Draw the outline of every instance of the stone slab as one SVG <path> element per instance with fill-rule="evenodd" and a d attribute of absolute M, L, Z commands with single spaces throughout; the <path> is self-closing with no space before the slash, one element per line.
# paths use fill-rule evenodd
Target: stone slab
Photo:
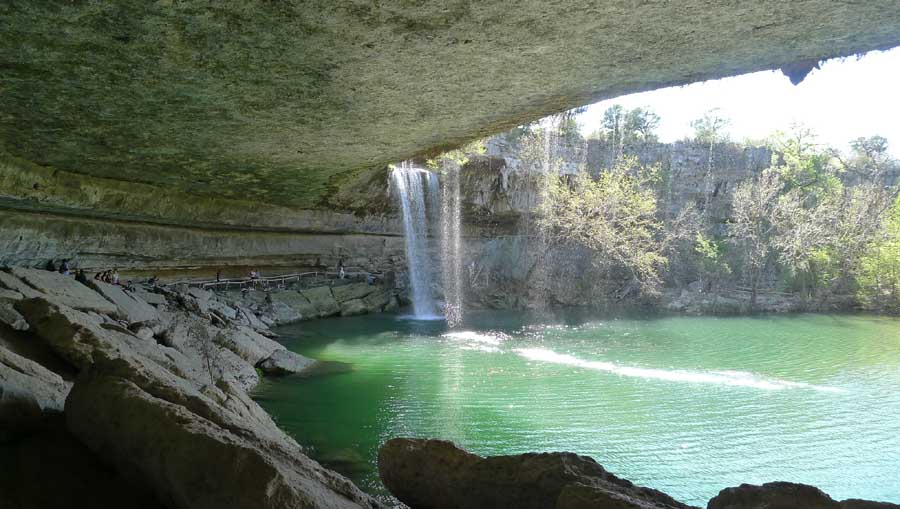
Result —
<path fill-rule="evenodd" d="M 117 307 L 98 293 L 78 282 L 72 277 L 49 271 L 19 267 L 11 267 L 11 274 L 49 297 L 53 301 L 81 311 L 94 311 L 100 313 L 113 314 L 117 313 Z"/>

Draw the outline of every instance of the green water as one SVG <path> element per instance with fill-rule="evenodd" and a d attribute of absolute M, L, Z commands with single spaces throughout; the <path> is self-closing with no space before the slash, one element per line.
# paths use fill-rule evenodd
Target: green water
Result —
<path fill-rule="evenodd" d="M 281 329 L 292 350 L 317 358 L 353 363 L 353 372 L 306 380 L 293 378 L 266 381 L 256 394 L 262 404 L 315 458 L 347 475 L 369 492 L 383 494 L 375 468 L 376 447 L 388 438 L 402 436 L 443 438 L 482 455 L 564 450 L 592 456 L 607 469 L 638 484 L 660 489 L 685 502 L 702 505 L 724 487 L 778 480 L 810 483 L 839 499 L 851 497 L 900 502 L 900 320 L 865 316 L 808 315 L 746 318 L 675 317 L 649 319 L 527 316 L 513 313 L 483 313 L 469 317 L 464 327 L 448 332 L 441 323 L 416 323 L 388 315 L 324 320 Z"/>

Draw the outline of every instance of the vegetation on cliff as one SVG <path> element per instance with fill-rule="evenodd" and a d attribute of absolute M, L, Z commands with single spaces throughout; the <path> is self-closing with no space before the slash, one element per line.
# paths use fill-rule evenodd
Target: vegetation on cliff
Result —
<path fill-rule="evenodd" d="M 900 184 L 900 163 L 888 155 L 886 139 L 878 136 L 853 140 L 850 155 L 817 144 L 814 132 L 798 125 L 792 133 L 777 133 L 768 141 L 772 156 L 771 164 L 761 172 L 750 174 L 730 188 L 712 179 L 719 171 L 713 156 L 714 145 L 723 143 L 722 129 L 728 122 L 713 112 L 693 123 L 696 143 L 710 147 L 699 195 L 672 202 L 666 188 L 677 176 L 665 174 L 658 165 L 645 164 L 637 157 L 642 147 L 656 142 L 653 130 L 659 119 L 653 112 L 612 107 L 604 117 L 603 128 L 590 137 L 612 145 L 615 156 L 611 167 L 593 167 L 583 162 L 576 170 L 546 149 L 551 143 L 584 144 L 577 130 L 569 129 L 563 116 L 559 127 L 531 125 L 516 133 L 517 151 L 527 167 L 540 167 L 546 174 L 538 208 L 533 218 L 542 251 L 575 248 L 591 261 L 580 279 L 590 281 L 591 295 L 614 301 L 630 296 L 655 297 L 662 289 L 690 287 L 701 294 L 746 296 L 748 310 L 759 309 L 760 294 L 787 296 L 810 308 L 859 306 L 885 312 L 900 312 L 898 293 L 900 268 Z M 725 201 L 721 211 L 712 206 L 712 200 Z"/>

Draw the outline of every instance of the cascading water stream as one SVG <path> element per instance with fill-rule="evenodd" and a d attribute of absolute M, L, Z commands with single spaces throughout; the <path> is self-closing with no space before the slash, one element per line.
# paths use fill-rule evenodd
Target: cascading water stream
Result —
<path fill-rule="evenodd" d="M 460 233 L 460 194 L 459 165 L 456 161 L 445 159 L 442 165 L 443 185 L 441 195 L 441 261 L 445 304 L 444 313 L 448 323 L 452 327 L 460 323 L 462 319 L 462 259 Z"/>
<path fill-rule="evenodd" d="M 437 179 L 432 173 L 420 168 L 413 167 L 408 163 L 403 163 L 391 171 L 391 179 L 397 192 L 402 208 L 411 297 L 414 317 L 418 319 L 432 319 L 439 318 L 438 310 L 432 295 L 432 265 L 428 250 L 428 228 L 425 187 L 423 181 L 427 182 L 429 200 L 435 209 L 437 190 Z"/>

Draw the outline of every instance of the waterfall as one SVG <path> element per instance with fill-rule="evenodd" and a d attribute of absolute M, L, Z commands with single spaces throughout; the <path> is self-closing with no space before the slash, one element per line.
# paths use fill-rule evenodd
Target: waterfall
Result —
<path fill-rule="evenodd" d="M 391 179 L 399 197 L 402 210 L 411 296 L 414 317 L 421 319 L 430 319 L 438 316 L 437 307 L 432 296 L 432 265 L 428 249 L 428 215 L 426 207 L 426 186 L 428 190 L 428 200 L 433 211 L 436 209 L 438 189 L 437 180 L 434 174 L 423 169 L 414 167 L 407 163 L 403 163 L 391 171 Z M 427 183 L 423 187 L 423 180 Z"/>
<path fill-rule="evenodd" d="M 459 166 L 458 162 L 445 158 L 442 163 L 442 175 L 444 182 L 441 194 L 441 257 L 442 275 L 445 298 L 445 304 L 444 313 L 448 323 L 451 327 L 459 324 L 462 318 L 462 259 L 460 233 L 460 193 Z"/>

